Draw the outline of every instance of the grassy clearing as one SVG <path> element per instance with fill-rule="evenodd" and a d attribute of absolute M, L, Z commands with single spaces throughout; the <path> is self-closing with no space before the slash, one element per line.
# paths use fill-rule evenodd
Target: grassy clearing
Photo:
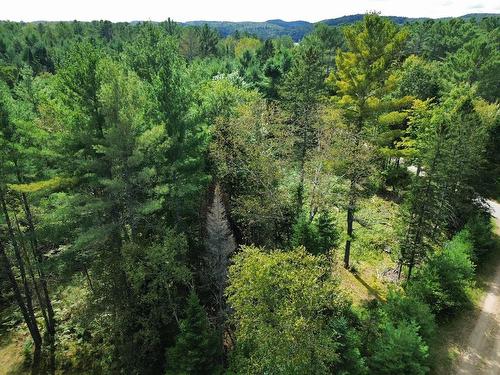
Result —
<path fill-rule="evenodd" d="M 23 350 L 25 343 L 28 339 L 27 334 L 23 329 L 20 329 L 3 336 L 0 342 L 0 375 L 15 375 L 28 374 L 29 372 L 24 365 L 24 361 Z"/>
<path fill-rule="evenodd" d="M 358 261 L 356 268 L 358 270 L 354 273 L 345 269 L 340 265 L 336 266 L 336 271 L 340 277 L 341 282 L 340 283 L 341 288 L 352 300 L 354 304 L 358 306 L 369 300 L 374 299 L 384 300 L 387 293 L 387 286 L 379 277 L 370 264 L 366 262 Z"/>
<path fill-rule="evenodd" d="M 398 205 L 391 201 L 385 200 L 377 196 L 362 200 L 357 215 L 354 229 L 355 237 L 352 247 L 351 261 L 352 272 L 345 270 L 338 260 L 335 271 L 340 277 L 342 290 L 352 299 L 354 305 L 358 306 L 371 299 L 385 300 L 389 286 L 395 284 L 384 278 L 384 272 L 395 268 L 394 253 L 397 246 L 395 229 L 397 220 Z M 337 251 L 338 259 L 343 253 L 343 242 Z"/>
<path fill-rule="evenodd" d="M 18 310 L 12 307 L 1 310 L 0 313 L 0 375 L 13 375 L 28 374 L 28 370 L 24 367 L 24 356 L 23 354 L 25 343 L 29 342 L 29 335 Z"/>
<path fill-rule="evenodd" d="M 72 282 L 58 290 L 54 295 L 53 304 L 58 324 L 58 331 L 56 337 L 56 362 L 58 366 L 55 374 L 83 373 L 80 371 L 72 372 L 73 368 L 81 364 L 77 362 L 81 345 L 77 330 L 79 326 L 79 317 L 87 300 L 88 291 L 82 278 L 76 277 Z M 29 374 L 30 370 L 25 364 L 25 351 L 29 352 L 31 348 L 24 348 L 31 340 L 27 329 L 18 310 L 13 307 L 0 311 L 0 375 L 22 375 Z M 43 330 L 43 323 L 40 318 L 39 327 Z"/>

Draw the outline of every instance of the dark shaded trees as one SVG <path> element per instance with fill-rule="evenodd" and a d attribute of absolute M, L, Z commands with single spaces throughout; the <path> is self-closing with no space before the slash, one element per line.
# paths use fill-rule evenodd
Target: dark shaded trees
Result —
<path fill-rule="evenodd" d="M 191 291 L 187 301 L 186 309 L 184 313 L 185 317 L 180 322 L 180 331 L 177 336 L 175 346 L 168 349 L 166 354 L 167 360 L 167 367 L 166 374 L 170 374 L 174 375 L 181 374 L 216 374 L 221 373 L 222 367 L 217 363 L 216 358 L 220 355 L 217 334 L 211 327 L 206 313 L 201 305 L 199 300 L 195 292 Z"/>
<path fill-rule="evenodd" d="M 314 125 L 318 121 L 320 100 L 325 88 L 324 83 L 326 76 L 326 71 L 323 67 L 322 57 L 322 53 L 319 42 L 315 37 L 304 41 L 300 46 L 296 48 L 293 63 L 283 82 L 281 90 L 284 106 L 288 114 L 291 127 L 296 137 L 296 141 L 294 146 L 296 150 L 296 159 L 298 166 L 297 205 L 297 213 L 302 209 L 304 190 L 305 166 L 308 151 L 317 143 Z"/>

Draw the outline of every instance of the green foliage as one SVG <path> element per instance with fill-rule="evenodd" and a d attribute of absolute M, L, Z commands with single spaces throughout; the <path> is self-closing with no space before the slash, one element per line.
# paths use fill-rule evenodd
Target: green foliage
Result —
<path fill-rule="evenodd" d="M 247 247 L 234 257 L 234 263 L 230 268 L 230 282 L 227 291 L 229 304 L 234 310 L 233 320 L 236 325 L 236 347 L 231 359 L 231 370 L 236 373 L 257 373 L 270 372 L 284 374 L 298 374 L 302 373 L 325 374 L 330 373 L 332 369 L 339 369 L 350 364 L 342 364 L 340 351 L 344 352 L 347 358 L 354 356 L 357 364 L 362 368 L 362 362 L 355 349 L 347 348 L 348 344 L 355 342 L 339 319 L 346 317 L 348 307 L 339 293 L 336 282 L 333 278 L 325 257 L 309 255 L 302 249 L 287 252 L 273 251 L 269 253 L 254 247 Z"/>
<path fill-rule="evenodd" d="M 27 184 L 8 184 L 9 189 L 17 192 L 26 193 L 32 193 L 37 192 L 41 190 L 50 189 L 50 190 L 55 189 L 75 183 L 75 179 L 73 178 L 54 177 L 53 179 L 43 181 L 39 181 Z"/>
<path fill-rule="evenodd" d="M 414 323 L 409 323 L 403 322 L 396 326 L 390 323 L 386 325 L 382 328 L 381 336 L 373 343 L 374 347 L 375 353 L 370 359 L 369 364 L 370 369 L 373 373 L 390 375 L 407 373 L 408 374 L 423 375 L 428 373 L 429 369 L 427 365 L 428 347 L 418 334 L 418 326 Z"/>
<path fill-rule="evenodd" d="M 20 311 L 13 322 L 24 318 L 33 338 L 33 351 L 43 345 L 43 363 L 56 359 L 56 372 L 104 374 L 213 373 L 333 374 L 426 374 L 428 345 L 435 331 L 434 318 L 450 317 L 468 304 L 467 291 L 476 263 L 494 247 L 489 216 L 478 210 L 483 197 L 493 197 L 498 189 L 499 162 L 498 79 L 498 17 L 480 20 L 426 20 L 400 25 L 410 19 L 369 14 L 345 17 L 316 24 L 275 20 L 259 23 L 196 22 L 185 24 L 167 22 L 0 22 L 0 174 L 2 263 L 0 278 L 2 307 L 17 302 Z M 339 245 L 339 229 L 334 220 L 347 212 L 345 263 L 348 267 L 351 241 L 356 255 L 366 256 L 357 268 L 371 277 L 398 257 L 403 273 L 408 269 L 407 294 L 390 293 L 385 304 L 373 302 L 355 316 L 333 277 L 335 257 L 328 253 Z M 272 252 L 252 246 L 288 249 Z"/>
<path fill-rule="evenodd" d="M 111 324 L 112 342 L 118 353 L 118 367 L 135 371 L 142 369 L 141 371 L 153 373 L 162 366 L 163 358 L 155 356 L 159 352 L 164 352 L 166 345 L 172 342 L 176 322 L 175 318 L 179 313 L 182 300 L 178 291 L 187 287 L 192 275 L 186 265 L 187 242 L 185 237 L 176 233 L 172 229 L 165 232 L 164 241 L 146 246 L 130 243 L 123 245 L 123 267 L 125 275 L 128 295 L 121 311 L 117 312 Z"/>
<path fill-rule="evenodd" d="M 398 84 L 397 95 L 400 96 L 411 96 L 423 100 L 434 98 L 438 98 L 441 85 L 439 79 L 439 66 L 435 63 L 430 63 L 419 57 L 412 55 L 406 59 L 402 65 Z"/>
<path fill-rule="evenodd" d="M 293 225 L 292 230 L 291 244 L 294 248 L 302 246 L 312 254 L 323 254 L 327 253 L 338 244 L 339 236 L 336 226 L 328 212 L 322 211 L 315 220 L 311 220 L 305 213 L 300 214 L 295 224 Z"/>
<path fill-rule="evenodd" d="M 297 248 L 295 247 L 303 246 L 305 249 L 314 254 L 318 251 L 317 245 L 318 231 L 317 227 L 312 223 L 306 214 L 301 214 L 292 228 L 292 232 L 291 243 L 292 247 Z"/>
<path fill-rule="evenodd" d="M 337 245 L 340 238 L 340 235 L 336 226 L 334 220 L 328 211 L 322 210 L 319 214 L 316 224 L 318 229 L 318 248 L 320 253 L 324 253 L 327 252 Z"/>
<path fill-rule="evenodd" d="M 214 330 L 210 326 L 207 315 L 200 303 L 198 297 L 194 291 L 191 291 L 188 299 L 184 314 L 185 318 L 180 321 L 180 331 L 176 338 L 175 346 L 167 350 L 167 367 L 166 374 L 178 375 L 185 374 L 201 375 L 204 374 L 216 374 L 221 372 L 220 365 L 216 363 L 218 355 L 217 337 Z"/>
<path fill-rule="evenodd" d="M 230 196 L 233 209 L 233 216 L 243 236 L 243 242 L 272 246 L 284 244 L 288 239 L 292 218 L 291 205 L 292 193 L 286 186 L 286 176 L 289 148 L 291 138 L 288 131 L 282 122 L 281 114 L 272 107 L 267 107 L 263 101 L 257 100 L 238 108 L 235 115 L 228 118 L 221 117 L 217 119 L 210 148 L 210 157 L 213 162 L 214 172 L 226 193 Z"/>
<path fill-rule="evenodd" d="M 417 299 L 411 296 L 407 296 L 393 291 L 391 291 L 387 299 L 387 303 L 383 305 L 383 307 L 388 319 L 396 325 L 402 322 L 409 324 L 413 324 L 417 329 L 416 331 L 419 335 L 426 343 L 430 343 L 434 336 L 437 327 L 436 326 L 433 315 L 428 305 Z"/>
<path fill-rule="evenodd" d="M 336 61 L 337 71 L 329 77 L 329 81 L 335 85 L 341 106 L 347 108 L 347 115 L 354 121 L 353 125 L 359 131 L 369 117 L 380 105 L 380 97 L 390 89 L 394 79 L 391 75 L 391 66 L 397 58 L 403 44 L 407 36 L 406 31 L 398 29 L 395 24 L 375 14 L 369 14 L 364 17 L 362 22 L 344 29 L 344 35 L 348 50 L 347 52 L 337 51 Z"/>
<path fill-rule="evenodd" d="M 485 99 L 492 102 L 500 96 L 500 82 L 498 78 L 500 74 L 499 29 L 497 28 L 489 33 L 484 33 L 478 37 L 471 40 L 465 44 L 455 53 L 449 55 L 445 63 L 446 64 L 447 78 L 454 83 L 467 82 L 471 84 L 476 83 L 478 87 L 478 94 Z"/>
<path fill-rule="evenodd" d="M 428 20 L 417 23 L 411 27 L 411 38 L 408 46 L 412 48 L 412 53 L 416 53 L 430 60 L 438 60 L 443 59 L 449 54 L 455 52 L 466 43 L 476 37 L 479 31 L 474 22 L 470 22 L 460 19 L 453 19 L 448 21 L 442 20 Z"/>
<path fill-rule="evenodd" d="M 293 131 L 296 136 L 295 146 L 297 151 L 297 159 L 303 170 L 307 152 L 316 144 L 316 137 L 314 125 L 318 120 L 318 109 L 322 93 L 324 92 L 324 81 L 326 77 L 325 71 L 322 66 L 322 53 L 319 42 L 317 38 L 309 38 L 294 50 L 295 55 L 290 69 L 284 78 L 280 92 L 280 96 L 284 98 L 283 102 L 293 127 Z M 298 188 L 303 190 L 303 185 Z"/>
<path fill-rule="evenodd" d="M 439 105 L 433 105 L 428 102 L 416 101 L 413 107 L 406 140 L 413 161 L 423 172 L 413 178 L 406 201 L 406 212 L 404 212 L 405 229 L 401 243 L 401 261 L 409 266 L 408 277 L 410 277 L 413 266 L 421 261 L 435 244 L 440 245 L 443 232 L 452 234 L 464 226 L 467 218 L 475 213 L 477 193 L 481 191 L 481 172 L 485 162 L 485 155 L 491 120 L 487 114 L 489 106 L 473 100 L 474 90 L 466 86 L 459 86 L 445 96 Z"/>
<path fill-rule="evenodd" d="M 468 231 L 463 231 L 458 234 L 440 250 L 431 256 L 427 263 L 418 270 L 415 280 L 408 285 L 408 294 L 426 303 L 437 317 L 442 318 L 448 317 L 468 306 L 470 302 L 467 293 L 467 288 L 470 284 L 474 275 L 474 265 L 471 259 L 473 247 Z"/>
<path fill-rule="evenodd" d="M 470 218 L 466 225 L 466 229 L 470 234 L 470 239 L 473 245 L 475 260 L 481 261 L 481 257 L 494 250 L 496 243 L 493 234 L 493 226 L 491 216 L 487 213 L 479 211 L 475 216 Z"/>

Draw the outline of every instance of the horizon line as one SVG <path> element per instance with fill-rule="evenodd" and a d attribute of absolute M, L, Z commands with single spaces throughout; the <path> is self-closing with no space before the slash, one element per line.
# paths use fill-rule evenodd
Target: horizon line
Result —
<path fill-rule="evenodd" d="M 272 21 L 281 21 L 289 23 L 298 22 L 303 22 L 312 24 L 352 16 L 364 15 L 371 12 L 362 13 L 346 14 L 342 16 L 327 18 L 316 21 L 308 21 L 303 19 L 287 20 L 280 18 L 271 18 L 263 21 L 251 20 L 234 21 L 230 20 L 210 20 L 198 19 L 183 21 L 177 21 L 170 17 L 168 17 L 162 20 L 142 19 L 121 20 L 113 21 L 104 18 L 87 20 L 71 19 L 49 20 L 34 20 L 30 21 L 22 20 L 0 19 L 0 22 L 31 23 L 71 22 L 95 22 L 108 21 L 112 23 L 126 23 L 149 22 L 154 22 L 158 23 L 168 21 L 169 19 L 177 23 L 204 22 L 214 22 L 237 23 L 264 23 Z M 394 17 L 418 20 L 421 19 L 423 20 L 428 19 L 437 20 L 444 19 L 461 18 L 466 16 L 479 15 L 495 16 L 496 17 L 500 16 L 500 13 L 482 12 L 474 12 L 468 13 L 458 16 L 445 16 L 437 17 L 427 16 L 415 17 L 395 15 L 389 15 L 381 14 L 381 12 L 375 12 L 378 13 L 383 17 Z"/>

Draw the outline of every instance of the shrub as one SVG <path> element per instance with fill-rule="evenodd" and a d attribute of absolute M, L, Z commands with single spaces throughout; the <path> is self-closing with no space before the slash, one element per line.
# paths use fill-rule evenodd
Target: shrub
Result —
<path fill-rule="evenodd" d="M 316 252 L 318 235 L 318 231 L 316 226 L 311 222 L 305 213 L 301 213 L 296 222 L 292 228 L 292 233 L 291 244 L 293 248 L 302 246 L 306 248 L 309 252 L 314 253 Z"/>
<path fill-rule="evenodd" d="M 420 327 L 415 323 L 400 322 L 397 326 L 391 323 L 386 324 L 382 329 L 382 334 L 374 343 L 374 353 L 369 362 L 371 373 L 379 375 L 409 374 L 414 375 L 422 375 L 428 373 L 429 369 L 427 366 L 428 348 L 418 333 Z"/>
<path fill-rule="evenodd" d="M 340 235 L 335 223 L 330 214 L 326 211 L 321 211 L 318 216 L 317 222 L 315 223 L 317 227 L 318 237 L 318 249 L 319 253 L 324 253 L 329 251 L 333 247 L 337 246 L 339 241 Z"/>
<path fill-rule="evenodd" d="M 336 367 L 336 373 L 340 375 L 363 375 L 368 373 L 364 358 L 362 356 L 359 348 L 361 347 L 360 336 L 356 330 L 352 328 L 352 322 L 342 316 L 341 318 L 331 321 L 330 331 L 337 333 L 339 346 L 338 350 L 339 354 L 339 362 Z"/>
<path fill-rule="evenodd" d="M 325 211 L 321 211 L 316 220 L 311 221 L 306 214 L 302 213 L 297 220 L 292 229 L 292 234 L 291 245 L 295 248 L 301 246 L 305 246 L 306 250 L 313 254 L 322 254 L 328 252 L 333 247 L 337 245 L 340 236 L 334 222 L 329 213 Z"/>
<path fill-rule="evenodd" d="M 444 317 L 455 313 L 470 304 L 466 289 L 472 281 L 474 274 L 474 265 L 471 258 L 473 248 L 469 232 L 465 230 L 460 232 L 441 250 L 432 255 L 426 264 L 419 269 L 415 278 L 408 287 L 408 294 L 428 304 L 433 312 L 439 317 Z"/>
<path fill-rule="evenodd" d="M 383 308 L 391 322 L 395 324 L 402 322 L 404 322 L 408 324 L 413 323 L 417 325 L 419 334 L 426 342 L 430 342 L 434 334 L 436 328 L 435 319 L 428 305 L 417 299 L 416 298 L 391 291 L 388 296 L 387 301 Z"/>
<path fill-rule="evenodd" d="M 493 228 L 490 215 L 487 213 L 481 212 L 471 218 L 468 222 L 466 226 L 467 231 L 470 233 L 470 237 L 473 244 L 474 250 L 475 260 L 478 260 L 489 251 L 491 251 L 495 246 L 495 241 L 493 235 Z"/>

